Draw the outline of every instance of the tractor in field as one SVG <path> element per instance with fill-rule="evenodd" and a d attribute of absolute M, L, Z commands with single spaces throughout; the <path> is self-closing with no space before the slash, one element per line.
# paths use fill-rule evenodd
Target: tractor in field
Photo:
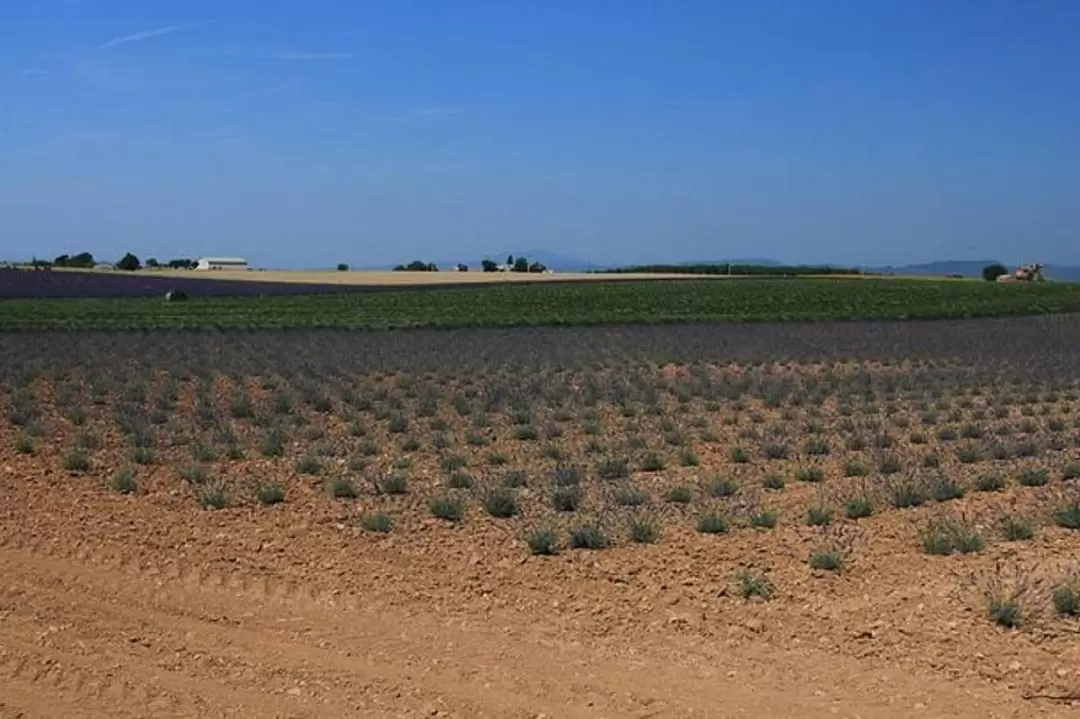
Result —
<path fill-rule="evenodd" d="M 1044 282 L 1046 278 L 1043 272 L 1043 266 L 1037 263 L 1029 265 L 1017 267 L 1014 273 L 1008 273 L 1000 275 L 996 278 L 996 282 Z"/>

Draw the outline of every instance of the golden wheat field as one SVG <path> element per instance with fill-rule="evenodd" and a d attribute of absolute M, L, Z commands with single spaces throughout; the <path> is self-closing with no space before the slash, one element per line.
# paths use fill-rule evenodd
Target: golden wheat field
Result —
<path fill-rule="evenodd" d="M 241 271 L 225 270 L 203 271 L 181 270 L 145 270 L 156 275 L 190 278 L 319 284 L 349 284 L 361 286 L 376 285 L 398 285 L 402 286 L 469 283 L 482 284 L 511 282 L 594 281 L 700 278 L 704 276 L 684 274 L 621 274 L 564 273 L 554 272 L 549 274 L 505 272 L 486 273 L 477 271 L 463 272 L 446 271 L 434 272 L 387 271 L 261 270 Z"/>

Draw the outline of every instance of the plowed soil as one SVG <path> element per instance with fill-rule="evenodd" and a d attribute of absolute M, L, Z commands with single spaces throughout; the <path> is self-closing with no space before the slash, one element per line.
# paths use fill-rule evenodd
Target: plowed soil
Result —
<path fill-rule="evenodd" d="M 10 344 L 0 398 L 0 717 L 453 717 L 461 719 L 748 717 L 1069 717 L 1080 711 L 1080 620 L 1054 612 L 1050 592 L 1078 569 L 1080 532 L 1054 520 L 1056 509 L 1080 498 L 1080 395 L 1073 355 L 1053 344 L 1037 355 L 1049 369 L 1023 381 L 978 375 L 988 362 L 668 364 L 550 366 L 527 374 L 509 365 L 470 370 L 471 348 L 456 334 L 428 357 L 457 359 L 459 369 L 387 372 L 371 369 L 379 361 L 415 364 L 422 355 L 356 335 L 334 351 L 316 335 L 279 336 L 273 352 L 258 352 L 226 335 L 52 336 Z M 943 516 L 979 532 L 986 542 L 978 551 L 937 556 L 922 551 L 920 531 Z M 986 591 L 1026 587 L 1020 628 L 999 627 L 988 614 Z M 937 492 L 944 477 L 965 491 L 900 508 L 889 501 L 902 478 Z M 589 521 L 605 525 L 612 541 L 606 549 L 570 549 L 571 530 Z M 523 537 L 546 522 L 559 529 L 559 553 L 532 555 Z M 518 516 L 488 516 L 486 500 L 497 486 L 514 487 Z M 466 509 L 459 523 L 436 519 L 428 502 L 439 496 L 456 496 Z M 873 486 L 878 505 L 869 517 L 844 516 L 852 493 Z M 740 570 L 765 573 L 774 589 L 766 598 L 740 592 Z M 813 569 L 807 559 L 822 546 L 843 550 L 842 572 Z M 729 533 L 705 534 L 695 520 L 713 510 L 732 517 Z M 641 516 L 656 522 L 657 542 L 635 544 L 627 530 Z M 571 485 L 583 491 L 578 511 L 555 511 L 553 497 Z M 1005 517 L 1031 520 L 1030 538 L 1002 537 Z M 808 509 L 825 502 L 834 512 L 831 526 L 808 526 Z M 310 357 L 351 359 L 359 366 L 320 372 Z M 409 477 L 400 495 L 374 489 L 396 471 Z M 255 489 L 275 485 L 286 493 L 283 503 L 263 505 Z M 453 485 L 448 459 L 475 476 L 475 486 Z M 393 518 L 392 532 L 364 530 L 373 513 Z M 215 485 L 229 493 L 223 509 L 203 508 Z M 116 479 L 130 470 L 136 491 L 122 495 Z M 1001 476 L 999 491 L 981 491 L 988 475 Z M 561 473 L 570 462 L 582 472 L 570 485 Z M 719 476 L 731 480 L 735 496 L 717 492 Z M 334 495 L 335 482 L 348 482 L 355 496 Z M 770 513 L 776 526 L 755 528 L 755 517 Z M 642 492 L 644 505 L 625 502 L 626 492 Z M 667 461 L 662 470 L 646 466 L 654 453 Z"/>
<path fill-rule="evenodd" d="M 872 556 L 848 578 L 785 577 L 783 596 L 764 604 L 732 598 L 727 574 L 741 559 L 783 550 L 783 543 L 749 537 L 721 546 L 686 533 L 659 545 L 531 558 L 495 531 L 452 529 L 418 518 L 407 537 L 374 537 L 358 532 L 351 513 L 288 508 L 208 512 L 139 497 L 106 496 L 96 489 L 70 490 L 70 476 L 6 459 L 1 484 L 4 499 L 0 535 L 0 704 L 1 717 L 810 717 L 1015 717 L 1076 715 L 1065 703 L 1031 696 L 1067 694 L 1080 677 L 1078 637 L 1012 633 L 987 628 L 984 618 L 961 608 L 954 579 L 889 546 L 890 527 L 882 525 Z"/>

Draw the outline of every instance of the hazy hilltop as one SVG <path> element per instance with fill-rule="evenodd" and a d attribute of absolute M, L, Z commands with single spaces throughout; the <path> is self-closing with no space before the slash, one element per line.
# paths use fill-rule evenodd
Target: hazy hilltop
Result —
<path fill-rule="evenodd" d="M 984 260 L 947 260 L 896 266 L 881 266 L 853 265 L 864 271 L 874 273 L 919 276 L 942 276 L 957 275 L 976 278 L 981 277 L 983 269 L 988 265 L 1000 263 L 1012 271 L 1017 264 L 990 259 Z M 786 265 L 786 263 L 766 258 L 746 258 L 672 263 L 680 266 L 705 264 L 716 265 L 744 265 L 765 267 Z M 1080 267 L 1066 265 L 1044 264 L 1044 273 L 1050 280 L 1080 282 Z M 845 263 L 823 263 L 816 264 L 840 267 L 852 267 Z"/>
<path fill-rule="evenodd" d="M 863 267 L 866 271 L 889 273 L 900 275 L 935 276 L 960 275 L 966 277 L 981 277 L 983 269 L 988 265 L 998 263 L 998 260 L 982 260 L 978 261 L 960 260 L 950 260 L 900 266 L 872 267 Z M 1044 272 L 1048 279 L 1062 281 L 1080 281 L 1080 267 L 1063 265 L 1045 264 Z M 1001 262 L 1010 270 L 1014 269 L 1015 264 Z"/>

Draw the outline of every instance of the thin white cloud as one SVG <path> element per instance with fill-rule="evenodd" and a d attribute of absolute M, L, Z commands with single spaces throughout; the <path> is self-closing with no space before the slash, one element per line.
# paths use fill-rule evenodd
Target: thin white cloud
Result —
<path fill-rule="evenodd" d="M 414 123 L 426 120 L 434 120 L 442 118 L 451 118 L 462 114 L 462 109 L 453 107 L 426 107 L 404 112 L 391 114 L 387 113 L 366 115 L 363 119 L 374 122 L 391 123 Z"/>
<path fill-rule="evenodd" d="M 293 51 L 287 51 L 271 55 L 272 59 L 300 61 L 337 60 L 345 60 L 353 58 L 353 54 L 348 52 L 315 52 Z"/>
<path fill-rule="evenodd" d="M 131 43 L 144 41 L 150 39 L 193 29 L 200 26 L 200 23 L 188 23 L 146 30 L 126 35 L 115 37 L 97 46 L 98 49 L 106 49 Z"/>
<path fill-rule="evenodd" d="M 353 53 L 337 51 L 306 51 L 284 50 L 282 51 L 247 52 L 235 52 L 230 54 L 235 57 L 262 60 L 297 61 L 321 61 L 348 60 L 354 57 Z"/>

